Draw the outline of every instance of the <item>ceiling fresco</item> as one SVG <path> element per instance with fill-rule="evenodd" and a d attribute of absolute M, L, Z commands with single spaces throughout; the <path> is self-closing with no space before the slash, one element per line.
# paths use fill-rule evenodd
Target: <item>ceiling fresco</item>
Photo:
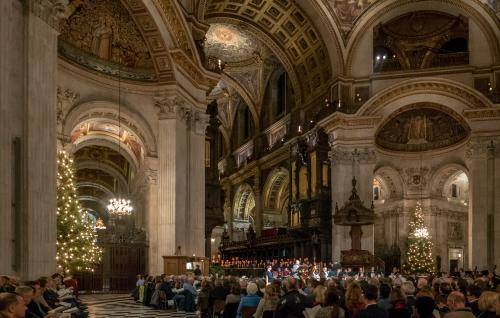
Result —
<path fill-rule="evenodd" d="M 358 16 L 359 16 L 373 3 L 380 0 L 327 0 L 335 12 L 341 24 L 342 30 L 346 32 L 350 30 L 352 25 Z"/>
<path fill-rule="evenodd" d="M 447 147 L 457 143 L 465 139 L 469 133 L 469 128 L 451 115 L 441 111 L 439 106 L 433 106 L 425 104 L 418 104 L 409 109 L 403 110 L 392 116 L 392 118 L 384 124 L 377 134 L 376 139 L 376 143 L 383 148 L 390 150 L 412 152 L 424 151 Z"/>
<path fill-rule="evenodd" d="M 105 135 L 120 139 L 121 146 L 127 146 L 134 154 L 138 162 L 140 162 L 144 155 L 144 150 L 137 138 L 134 134 L 127 130 L 122 127 L 120 128 L 114 124 L 103 122 L 93 122 L 89 123 L 86 123 L 78 126 L 72 131 L 71 136 L 71 140 L 73 143 L 80 138 L 85 136 L 96 135 Z"/>
<path fill-rule="evenodd" d="M 259 51 L 260 43 L 259 41 L 249 34 L 237 27 L 229 24 L 216 23 L 211 25 L 206 35 L 205 50 L 205 54 L 208 56 L 213 56 L 225 62 L 231 63 L 251 59 L 256 51 Z"/>
<path fill-rule="evenodd" d="M 134 21 L 125 7 L 117 0 L 74 0 L 70 4 L 68 9 L 70 13 L 68 18 L 62 20 L 60 24 L 59 47 L 60 54 L 70 60 L 93 70 L 138 80 L 154 80 L 156 75 L 149 50 L 143 38 Z"/>

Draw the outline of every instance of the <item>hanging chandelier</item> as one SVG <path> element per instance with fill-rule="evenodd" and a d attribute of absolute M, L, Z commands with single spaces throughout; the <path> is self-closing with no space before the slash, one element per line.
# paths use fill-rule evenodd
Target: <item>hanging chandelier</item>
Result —
<path fill-rule="evenodd" d="M 129 200 L 118 198 L 112 198 L 114 199 L 110 199 L 109 204 L 107 208 L 111 216 L 127 216 L 131 215 L 133 208 L 130 203 L 132 202 Z"/>
<path fill-rule="evenodd" d="M 114 216 L 118 217 L 127 216 L 131 215 L 133 208 L 131 205 L 131 201 L 123 198 L 113 198 L 109 200 L 107 208 L 109 212 L 110 216 Z M 120 75 L 121 70 L 121 66 L 119 63 L 118 68 L 118 128 L 118 153 L 121 154 L 121 73 Z M 120 26 L 118 23 L 118 36 L 120 33 Z M 116 194 L 116 181 L 115 179 L 114 189 Z"/>
<path fill-rule="evenodd" d="M 95 227 L 97 230 L 104 230 L 106 229 L 106 225 L 105 225 L 103 220 L 100 218 L 99 218 L 96 220 Z"/>

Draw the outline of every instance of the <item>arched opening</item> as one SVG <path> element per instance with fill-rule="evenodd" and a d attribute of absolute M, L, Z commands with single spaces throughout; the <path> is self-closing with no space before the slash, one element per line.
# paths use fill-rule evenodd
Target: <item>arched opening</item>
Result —
<path fill-rule="evenodd" d="M 115 290 L 127 290 L 137 274 L 145 271 L 147 248 L 146 234 L 143 229 L 144 203 L 140 193 L 136 193 L 145 152 L 139 137 L 125 128 L 103 120 L 94 120 L 78 125 L 73 129 L 71 137 L 73 154 L 76 171 L 76 182 L 79 201 L 83 209 L 94 216 L 96 226 L 99 221 L 105 228 L 97 228 L 98 238 L 98 244 L 102 247 L 104 252 L 103 263 L 91 274 L 84 274 L 79 276 L 85 288 L 91 288 Z M 119 198 L 130 199 L 133 207 L 133 212 L 131 216 L 118 217 L 110 215 L 108 208 L 109 200 L 113 198 Z"/>
<path fill-rule="evenodd" d="M 264 198 L 264 228 L 272 228 L 287 225 L 288 221 L 288 209 L 289 187 L 289 175 L 287 170 L 283 168 L 278 168 L 271 171 L 264 186 L 263 192 Z"/>
<path fill-rule="evenodd" d="M 469 225 L 473 217 L 470 205 L 471 193 L 469 189 L 469 179 L 467 170 L 460 165 L 451 164 L 441 167 L 434 176 L 431 188 L 431 195 L 435 201 L 442 208 L 438 212 L 444 211 L 447 214 L 441 216 L 442 219 L 440 223 L 441 235 L 445 240 L 445 242 L 441 241 L 437 247 L 441 261 L 441 269 L 452 272 L 469 267 L 469 263 L 468 258 L 470 253 L 469 248 L 469 240 L 471 236 Z"/>
<path fill-rule="evenodd" d="M 237 240 L 236 241 L 245 239 L 245 232 L 250 226 L 255 227 L 254 215 L 255 203 L 255 199 L 252 188 L 249 184 L 246 183 L 239 186 L 235 194 L 234 200 L 233 213 L 233 240 Z"/>

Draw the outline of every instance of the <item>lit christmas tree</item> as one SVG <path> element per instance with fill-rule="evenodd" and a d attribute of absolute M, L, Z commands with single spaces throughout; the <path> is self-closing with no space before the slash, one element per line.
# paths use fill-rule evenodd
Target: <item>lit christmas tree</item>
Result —
<path fill-rule="evenodd" d="M 409 233 L 407 241 L 407 249 L 405 255 L 405 264 L 404 268 L 406 273 L 413 274 L 425 274 L 433 272 L 435 268 L 434 258 L 432 252 L 433 248 L 433 244 L 427 228 L 424 222 L 424 217 L 422 207 L 420 202 L 417 202 L 417 204 L 409 224 Z"/>
<path fill-rule="evenodd" d="M 58 152 L 57 195 L 57 260 L 58 268 L 66 274 L 77 272 L 92 271 L 95 266 L 101 262 L 102 252 L 101 248 L 97 246 L 97 235 L 91 219 L 81 208 L 78 201 L 76 189 L 74 182 L 74 173 L 73 160 L 63 151 Z"/>

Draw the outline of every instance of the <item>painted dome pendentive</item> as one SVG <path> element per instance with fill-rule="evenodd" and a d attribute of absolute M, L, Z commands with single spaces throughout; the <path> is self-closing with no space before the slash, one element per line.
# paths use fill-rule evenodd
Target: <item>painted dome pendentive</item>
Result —
<path fill-rule="evenodd" d="M 67 19 L 63 19 L 60 24 L 59 49 L 60 55 L 73 62 L 99 72 L 114 76 L 143 81 L 153 81 L 157 79 L 152 59 L 147 46 L 141 34 L 129 13 L 119 0 L 84 0 L 82 1 L 71 1 L 68 9 L 70 13 Z"/>
<path fill-rule="evenodd" d="M 213 56 L 218 58 L 225 62 L 239 62 L 245 60 L 251 59 L 256 51 L 259 51 L 260 43 L 253 36 L 233 25 L 220 23 L 216 23 L 211 25 L 206 35 L 205 52 L 206 56 Z"/>
<path fill-rule="evenodd" d="M 425 151 L 448 147 L 466 139 L 469 133 L 469 129 L 464 122 L 454 116 L 440 110 L 441 106 L 423 104 L 421 105 L 412 105 L 410 109 L 406 108 L 391 117 L 382 127 L 378 132 L 376 136 L 376 141 L 377 145 L 387 150 L 411 152 Z"/>

